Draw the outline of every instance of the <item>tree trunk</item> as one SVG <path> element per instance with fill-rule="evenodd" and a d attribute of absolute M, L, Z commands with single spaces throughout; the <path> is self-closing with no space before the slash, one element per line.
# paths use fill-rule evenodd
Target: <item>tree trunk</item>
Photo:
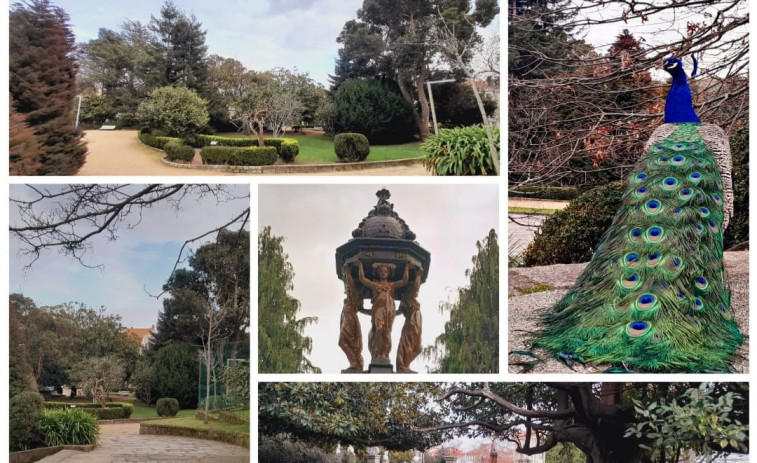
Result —
<path fill-rule="evenodd" d="M 420 117 L 419 134 L 421 140 L 423 140 L 430 135 L 429 123 L 430 117 L 430 112 L 428 100 L 425 92 L 425 88 L 428 72 L 426 66 L 423 65 L 416 84 L 416 88 L 421 111 Z"/>
<path fill-rule="evenodd" d="M 408 101 L 413 109 L 413 116 L 417 126 L 420 128 L 422 126 L 421 117 L 416 109 L 415 100 L 412 95 L 409 91 L 404 81 L 402 73 L 398 72 L 397 79 L 398 84 L 400 92 L 405 100 Z"/>
<path fill-rule="evenodd" d="M 489 148 L 496 175 L 500 175 L 499 158 L 499 154 L 494 142 L 493 132 L 485 111 L 484 105 L 473 78 L 468 78 L 469 81 L 483 119 L 483 124 L 488 138 Z"/>

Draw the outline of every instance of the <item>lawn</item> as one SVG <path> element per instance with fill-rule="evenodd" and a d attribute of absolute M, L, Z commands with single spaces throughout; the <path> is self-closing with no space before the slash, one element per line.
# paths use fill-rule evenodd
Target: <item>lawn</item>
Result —
<path fill-rule="evenodd" d="M 209 421 L 205 425 L 202 420 L 195 419 L 193 414 L 192 416 L 176 417 L 151 421 L 150 424 L 202 430 L 212 429 L 222 431 L 230 431 L 250 435 L 250 428 L 249 424 L 233 425 L 215 421 Z"/>
<path fill-rule="evenodd" d="M 132 419 L 149 418 L 154 418 L 158 417 L 154 406 L 147 406 L 144 402 L 138 401 L 133 401 L 133 412 L 131 416 Z M 194 410 L 181 410 L 177 413 L 177 417 L 194 417 Z"/>
<path fill-rule="evenodd" d="M 295 160 L 295 164 L 318 164 L 335 163 L 339 162 L 334 150 L 333 140 L 326 135 L 310 134 L 305 135 L 301 134 L 286 134 L 285 137 L 298 140 L 300 147 L 300 152 Z M 378 161 L 417 158 L 424 155 L 419 142 L 414 142 L 405 144 L 395 145 L 371 146 L 369 155 L 366 161 Z M 231 137 L 249 137 L 249 136 L 237 132 L 233 133 L 220 133 L 217 135 Z"/>

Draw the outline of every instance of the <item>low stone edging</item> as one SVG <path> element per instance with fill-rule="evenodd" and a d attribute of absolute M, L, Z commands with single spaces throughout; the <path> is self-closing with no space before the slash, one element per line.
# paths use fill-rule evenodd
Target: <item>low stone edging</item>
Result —
<path fill-rule="evenodd" d="M 10 452 L 10 456 L 9 463 L 28 463 L 35 462 L 41 459 L 54 454 L 62 450 L 74 450 L 87 452 L 92 450 L 96 447 L 95 443 L 91 445 L 67 445 L 52 447 L 45 447 L 23 451 L 14 452 Z"/>
<path fill-rule="evenodd" d="M 244 435 L 230 431 L 217 430 L 209 429 L 205 430 L 172 426 L 166 426 L 158 424 L 144 423 L 140 423 L 140 434 L 162 435 L 188 437 L 227 443 L 247 448 L 250 448 L 250 444 L 249 435 Z"/>
<path fill-rule="evenodd" d="M 168 161 L 165 157 L 160 160 L 166 165 L 172 167 L 188 169 L 212 170 L 236 173 L 243 173 L 263 175 L 268 174 L 295 174 L 364 170 L 392 167 L 409 166 L 422 162 L 422 158 L 416 158 L 397 160 L 366 162 L 323 164 L 291 165 L 247 166 L 187 164 Z"/>
<path fill-rule="evenodd" d="M 215 416 L 209 412 L 208 415 L 208 421 L 213 421 L 220 422 L 228 424 L 237 425 L 245 424 L 249 425 L 249 421 L 239 417 L 232 413 L 222 410 L 217 412 L 219 416 Z M 205 410 L 195 410 L 195 419 L 200 420 L 204 420 L 205 416 Z"/>

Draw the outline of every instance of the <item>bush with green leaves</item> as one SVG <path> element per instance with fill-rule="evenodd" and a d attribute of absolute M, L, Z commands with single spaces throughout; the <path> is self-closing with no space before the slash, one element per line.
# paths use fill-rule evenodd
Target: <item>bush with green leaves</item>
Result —
<path fill-rule="evenodd" d="M 165 145 L 170 142 L 175 142 L 180 143 L 180 139 L 173 137 L 157 136 L 147 132 L 140 132 L 138 135 L 138 139 L 144 144 L 157 149 L 163 150 Z"/>
<path fill-rule="evenodd" d="M 207 101 L 198 96 L 195 91 L 185 87 L 162 87 L 154 90 L 138 107 L 137 116 L 141 123 L 154 129 L 162 130 L 170 136 L 183 137 L 198 133 L 208 124 L 209 118 L 207 108 Z"/>
<path fill-rule="evenodd" d="M 180 409 L 178 400 L 174 398 L 159 398 L 156 403 L 156 413 L 160 416 L 167 416 L 171 417 L 176 415 Z"/>
<path fill-rule="evenodd" d="M 204 411 L 205 407 L 206 399 L 209 403 L 209 410 L 217 410 L 235 408 L 229 396 L 219 394 L 217 395 L 211 395 L 207 398 L 203 396 L 199 401 L 197 408 Z"/>
<path fill-rule="evenodd" d="M 188 343 L 175 341 L 168 344 L 157 351 L 154 358 L 155 378 L 155 390 L 158 397 L 173 397 L 178 400 L 182 409 L 193 409 L 197 406 L 198 390 L 197 372 L 199 368 L 198 349 Z"/>
<path fill-rule="evenodd" d="M 347 80 L 339 86 L 334 95 L 334 102 L 336 110 L 333 122 L 335 133 L 361 133 L 367 137 L 371 145 L 397 144 L 413 141 L 418 129 L 412 105 L 397 92 L 387 85 L 375 80 Z"/>
<path fill-rule="evenodd" d="M 272 461 L 292 463 L 309 463 L 313 462 L 324 463 L 340 463 L 342 460 L 337 455 L 327 452 L 316 446 L 298 442 L 293 442 L 286 439 L 276 439 L 265 437 L 260 437 L 258 445 L 258 461 Z M 342 446 L 342 450 L 346 455 L 346 448 Z"/>
<path fill-rule="evenodd" d="M 38 415 L 44 408 L 44 400 L 40 394 L 35 391 L 26 390 L 17 394 L 10 399 L 9 408 L 10 424 L 9 422 L 10 448 L 12 451 L 19 450 L 25 450 L 39 446 L 42 442 L 43 438 L 36 419 Z"/>
<path fill-rule="evenodd" d="M 274 164 L 278 157 L 276 148 L 272 146 L 242 148 L 222 146 L 207 146 L 202 149 L 200 154 L 204 164 L 211 165 L 227 165 L 250 166 L 261 166 Z"/>
<path fill-rule="evenodd" d="M 438 135 L 432 136 L 426 139 L 421 146 L 426 154 L 424 160 L 427 167 L 435 175 L 491 175 L 495 174 L 494 164 L 492 159 L 486 132 L 483 126 L 478 125 L 451 129 L 443 129 L 439 131 Z M 493 131 L 496 149 L 499 150 L 499 142 L 500 136 L 499 129 L 495 127 Z"/>
<path fill-rule="evenodd" d="M 171 161 L 175 161 L 178 160 L 186 162 L 190 162 L 193 160 L 195 153 L 194 149 L 190 146 L 185 145 L 180 142 L 174 141 L 166 143 L 163 149 L 166 154 L 166 158 Z"/>
<path fill-rule="evenodd" d="M 286 138 L 282 138 L 282 141 L 278 148 L 279 155 L 285 162 L 290 163 L 294 162 L 295 158 L 299 153 L 299 142 L 296 140 Z"/>
<path fill-rule="evenodd" d="M 363 135 L 359 133 L 340 133 L 334 137 L 334 149 L 336 154 L 339 159 L 345 162 L 361 162 L 366 159 L 370 152 L 370 147 L 368 139 Z"/>
<path fill-rule="evenodd" d="M 250 399 L 250 368 L 249 364 L 237 364 L 235 365 L 228 365 L 223 367 L 220 375 L 220 379 L 224 386 L 225 394 L 228 399 L 230 407 L 240 409 L 245 409 L 249 407 Z"/>
<path fill-rule="evenodd" d="M 691 449 L 698 455 L 710 455 L 722 451 L 748 452 L 748 425 L 731 416 L 735 401 L 742 398 L 734 392 L 728 392 L 718 397 L 709 389 L 710 385 L 703 383 L 698 387 L 689 388 L 679 397 L 668 401 L 664 397 L 645 405 L 642 401 L 634 400 L 636 414 L 638 421 L 628 427 L 625 437 L 633 436 L 644 441 L 639 447 L 649 451 L 651 457 L 648 461 L 667 461 L 683 448 Z"/>
<path fill-rule="evenodd" d="M 523 255 L 524 266 L 529 266 L 576 263 L 589 261 L 599 241 L 610 225 L 620 205 L 623 188 L 620 184 L 614 183 L 589 190 L 570 202 L 566 208 L 557 212 L 546 219 Z"/>
<path fill-rule="evenodd" d="M 65 409 L 61 410 L 43 410 L 39 415 L 39 427 L 44 436 L 45 446 L 82 445 L 96 444 L 99 434 L 99 429 L 97 421 L 95 417 L 81 409 Z"/>

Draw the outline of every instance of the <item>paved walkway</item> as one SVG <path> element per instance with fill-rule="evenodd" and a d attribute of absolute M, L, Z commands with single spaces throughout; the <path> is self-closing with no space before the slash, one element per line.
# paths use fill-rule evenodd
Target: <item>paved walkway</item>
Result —
<path fill-rule="evenodd" d="M 183 437 L 148 435 L 139 435 L 139 423 L 99 425 L 101 434 L 99 444 L 95 450 L 88 452 L 64 450 L 38 461 L 42 463 L 131 463 L 135 462 L 150 463 L 248 463 L 250 459 L 249 449 L 220 442 Z"/>
<path fill-rule="evenodd" d="M 161 176 L 235 176 L 261 177 L 257 175 L 198 169 L 182 169 L 170 167 L 162 163 L 163 152 L 149 148 L 139 143 L 136 131 L 130 130 L 105 131 L 101 130 L 89 130 L 84 133 L 88 148 L 88 154 L 85 163 L 76 175 L 81 176 L 138 176 L 142 175 Z M 332 172 L 301 174 L 288 174 L 292 175 L 385 176 L 406 176 L 431 175 L 421 164 L 403 167 L 392 167 L 341 172 Z"/>

